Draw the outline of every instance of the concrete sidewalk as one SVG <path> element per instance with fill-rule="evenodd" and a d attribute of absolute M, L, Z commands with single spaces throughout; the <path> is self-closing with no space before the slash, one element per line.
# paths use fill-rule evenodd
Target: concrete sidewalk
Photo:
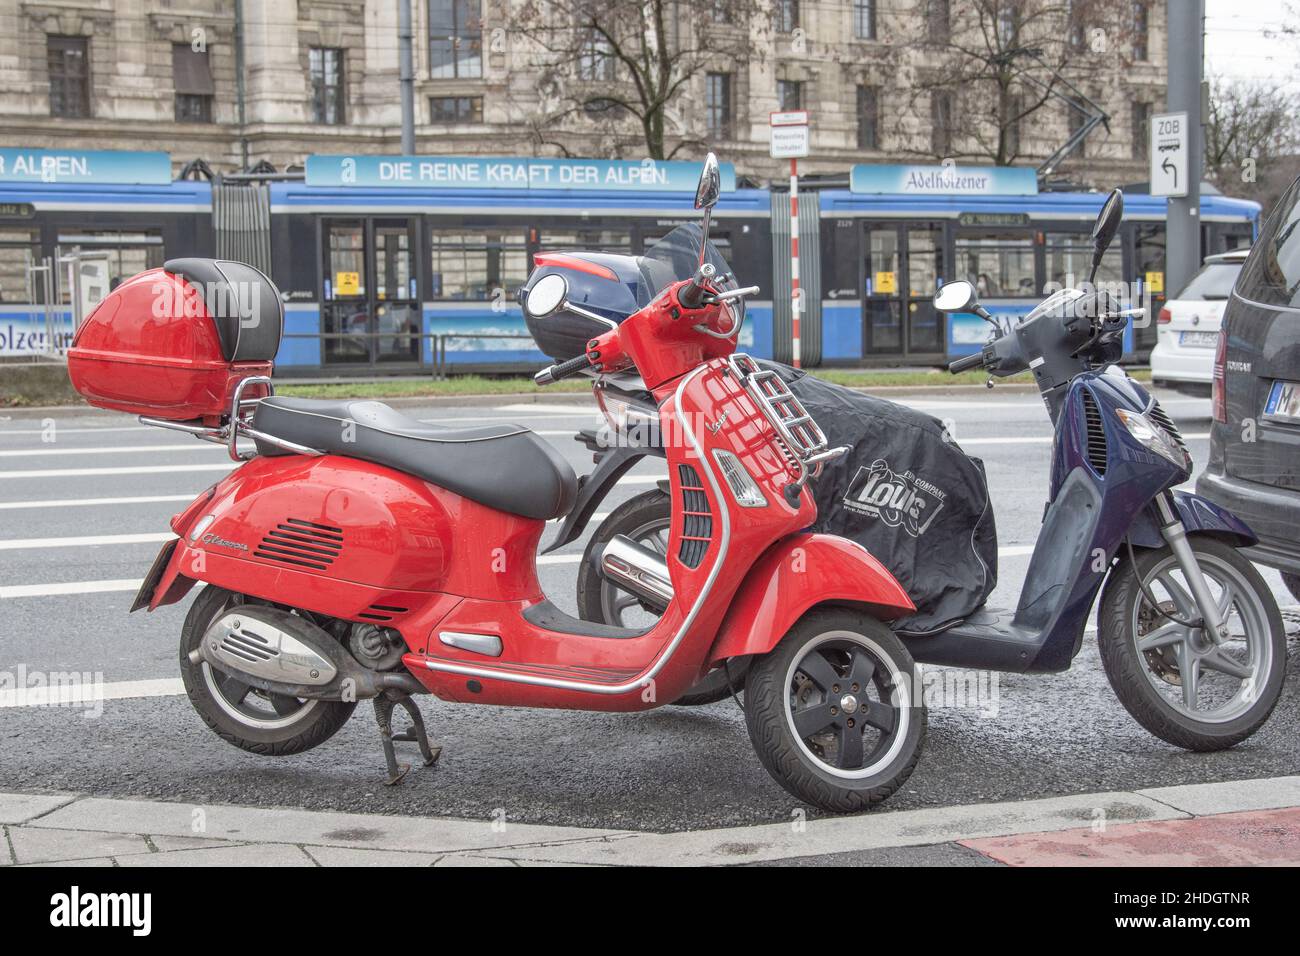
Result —
<path fill-rule="evenodd" d="M 1300 776 L 1293 776 L 898 812 L 880 811 L 864 816 L 806 820 L 796 808 L 789 823 L 664 834 L 512 823 L 507 812 L 482 820 L 355 814 L 98 798 L 87 795 L 0 793 L 1 865 L 152 866 L 425 866 L 840 864 L 867 865 L 1247 865 L 1300 863 Z"/>

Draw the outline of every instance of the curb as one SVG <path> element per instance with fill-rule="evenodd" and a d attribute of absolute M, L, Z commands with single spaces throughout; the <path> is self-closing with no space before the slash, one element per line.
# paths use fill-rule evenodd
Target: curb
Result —
<path fill-rule="evenodd" d="M 792 822 L 672 833 L 663 833 L 514 823 L 500 818 L 474 820 L 103 798 L 80 794 L 0 793 L 0 824 L 6 824 L 12 847 L 39 840 L 60 844 L 63 861 L 87 863 L 93 859 L 117 866 L 118 853 L 97 848 L 128 837 L 159 845 L 186 839 L 204 845 L 151 856 L 157 862 L 213 862 L 212 853 L 264 854 L 266 863 L 289 861 L 308 866 L 326 856 L 352 865 L 377 852 L 388 863 L 433 863 L 473 865 L 732 865 L 818 858 L 831 862 L 845 854 L 960 845 L 981 849 L 989 842 L 1036 834 L 1096 834 L 1097 847 L 1135 827 L 1212 820 L 1223 815 L 1294 810 L 1300 803 L 1300 775 L 1142 789 L 805 820 L 796 809 Z M 1277 837 L 1267 827 L 1258 830 L 1258 840 L 1269 842 Z M 138 857 L 148 852 L 147 844 L 127 854 Z M 58 862 L 19 859 L 16 853 L 11 862 Z"/>

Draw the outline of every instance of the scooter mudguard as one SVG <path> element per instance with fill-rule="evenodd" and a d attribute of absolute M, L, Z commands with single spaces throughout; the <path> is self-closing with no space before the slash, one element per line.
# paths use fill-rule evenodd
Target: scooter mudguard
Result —
<path fill-rule="evenodd" d="M 1188 534 L 1200 533 L 1216 536 L 1237 547 L 1248 547 L 1257 543 L 1258 539 L 1251 529 L 1237 516 L 1205 498 L 1190 492 L 1175 490 L 1173 495 L 1178 514 Z M 1129 536 L 1134 546 L 1152 548 L 1163 547 L 1165 543 L 1152 506 L 1148 506 L 1136 516 L 1129 530 Z"/>
<path fill-rule="evenodd" d="M 165 543 L 159 552 L 149 572 L 144 579 L 130 609 L 130 613 L 143 608 L 153 611 L 158 607 L 175 603 L 183 599 L 195 582 L 194 578 L 183 575 L 181 567 L 181 556 L 185 549 L 177 547 L 196 522 L 204 509 L 213 498 L 218 486 L 214 484 L 199 495 L 170 521 L 170 527 L 179 537 Z"/>
<path fill-rule="evenodd" d="M 710 654 L 710 665 L 733 657 L 771 652 L 789 630 L 808 610 L 822 603 L 852 604 L 885 621 L 916 610 L 913 603 L 893 575 L 860 544 L 834 535 L 803 533 L 787 538 L 772 546 L 758 559 L 742 583 L 723 622 Z"/>
<path fill-rule="evenodd" d="M 633 447 L 614 447 L 603 452 L 593 472 L 580 480 L 578 498 L 565 520 L 556 538 L 541 553 L 549 553 L 577 539 L 582 533 L 601 501 L 631 467 L 647 453 L 644 449 Z"/>

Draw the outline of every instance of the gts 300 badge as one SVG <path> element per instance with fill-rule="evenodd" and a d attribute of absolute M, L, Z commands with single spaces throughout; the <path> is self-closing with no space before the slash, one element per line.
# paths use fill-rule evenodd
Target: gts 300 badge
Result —
<path fill-rule="evenodd" d="M 868 467 L 860 468 L 849 485 L 842 504 L 854 512 L 878 518 L 891 527 L 902 526 L 912 537 L 920 537 L 944 506 L 946 494 L 932 484 L 913 475 L 910 471 L 899 474 L 893 471 L 884 459 L 877 459 Z"/>

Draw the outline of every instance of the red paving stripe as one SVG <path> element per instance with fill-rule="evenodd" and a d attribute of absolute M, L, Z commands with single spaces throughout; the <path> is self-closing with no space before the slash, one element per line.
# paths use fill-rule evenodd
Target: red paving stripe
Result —
<path fill-rule="evenodd" d="M 1300 862 L 1300 806 L 1282 809 L 1219 814 L 1186 819 L 1141 823 L 1108 824 L 1103 830 L 1086 827 L 1056 832 L 957 841 L 962 845 L 1011 866 L 1200 866 L 1295 865 Z"/>

